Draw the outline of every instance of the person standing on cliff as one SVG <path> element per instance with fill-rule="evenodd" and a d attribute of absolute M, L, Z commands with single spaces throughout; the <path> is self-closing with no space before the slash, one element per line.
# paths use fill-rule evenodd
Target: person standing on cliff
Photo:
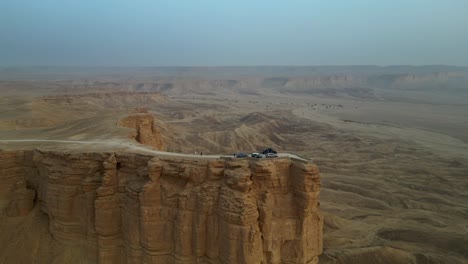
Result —
<path fill-rule="evenodd" d="M 200 155 L 203 156 L 203 154 L 204 153 L 200 152 Z"/>

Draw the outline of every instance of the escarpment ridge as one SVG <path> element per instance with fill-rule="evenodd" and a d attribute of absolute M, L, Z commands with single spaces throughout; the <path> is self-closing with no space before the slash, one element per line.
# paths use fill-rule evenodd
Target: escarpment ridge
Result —
<path fill-rule="evenodd" d="M 163 141 L 161 133 L 155 124 L 157 122 L 154 117 L 150 114 L 146 113 L 136 113 L 125 117 L 119 120 L 119 125 L 125 127 L 133 129 L 133 130 L 129 135 L 129 137 L 134 139 L 139 143 L 153 147 L 159 150 L 166 150 L 166 147 Z"/>
<path fill-rule="evenodd" d="M 179 158 L 126 153 L 94 153 L 24 150 L 20 151 L 0 151 L 0 181 L 2 205 L 5 213 L 2 217 L 28 217 L 37 209 L 48 217 L 48 231 L 59 243 L 70 244 L 84 252 L 83 261 L 94 263 L 317 263 L 322 250 L 322 229 L 323 221 L 319 208 L 320 175 L 317 167 L 310 163 L 284 158 L 267 160 Z M 30 252 L 47 252 L 47 248 L 37 249 Z M 47 258 L 45 253 L 40 256 L 30 256 Z M 29 256 L 22 256 L 27 263 Z"/>

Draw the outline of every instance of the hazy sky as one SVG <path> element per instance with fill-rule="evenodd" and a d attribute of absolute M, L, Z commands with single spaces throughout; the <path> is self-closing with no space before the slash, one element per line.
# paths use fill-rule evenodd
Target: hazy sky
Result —
<path fill-rule="evenodd" d="M 229 65 L 325 65 L 376 64 L 380 65 L 401 64 L 437 64 L 468 65 L 468 0 L 283 0 L 234 0 L 230 1 L 180 0 L 157 1 L 129 0 L 0 0 L 0 65 L 78 65 L 101 66 L 148 66 L 201 65 L 206 66 Z"/>

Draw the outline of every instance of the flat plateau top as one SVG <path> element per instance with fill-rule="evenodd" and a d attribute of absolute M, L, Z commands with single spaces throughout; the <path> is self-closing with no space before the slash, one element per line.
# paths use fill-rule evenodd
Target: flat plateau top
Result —
<path fill-rule="evenodd" d="M 47 151 L 58 150 L 68 152 L 93 152 L 97 151 L 106 152 L 130 152 L 153 155 L 156 156 L 166 156 L 186 158 L 195 158 L 212 159 L 229 158 L 233 155 L 225 155 L 221 154 L 217 155 L 207 155 L 189 154 L 170 152 L 155 150 L 147 146 L 122 140 L 83 141 L 75 140 L 60 140 L 38 139 L 12 139 L 10 140 L 0 140 L 0 150 L 15 150 L 38 149 Z M 278 157 L 291 158 L 303 161 L 307 161 L 307 160 L 291 153 L 278 153 Z"/>

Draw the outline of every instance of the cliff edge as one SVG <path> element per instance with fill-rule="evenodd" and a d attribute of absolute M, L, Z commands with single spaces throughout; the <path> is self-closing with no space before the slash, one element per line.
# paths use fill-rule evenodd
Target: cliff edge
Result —
<path fill-rule="evenodd" d="M 158 157 L 127 153 L 74 153 L 34 151 L 0 152 L 0 184 L 2 192 L 3 218 L 23 218 L 38 207 L 48 218 L 48 229 L 53 238 L 59 242 L 85 248 L 85 262 L 97 263 L 316 263 L 322 251 L 322 229 L 323 221 L 319 208 L 320 175 L 317 167 L 312 164 L 284 158 L 256 160 L 244 159 L 197 159 Z"/>

